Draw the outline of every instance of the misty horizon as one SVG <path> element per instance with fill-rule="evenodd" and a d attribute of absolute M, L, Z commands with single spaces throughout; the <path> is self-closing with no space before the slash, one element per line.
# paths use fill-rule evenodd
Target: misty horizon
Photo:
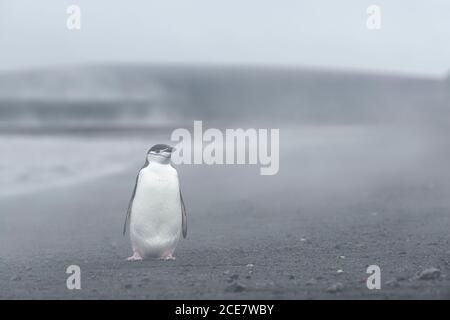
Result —
<path fill-rule="evenodd" d="M 110 6 L 108 2 L 79 0 L 74 3 L 67 1 L 45 6 L 48 1 L 4 0 L 0 5 L 0 46 L 2 50 L 0 70 L 14 70 L 56 65 L 65 65 L 104 62 L 132 62 L 162 64 L 181 64 L 270 65 L 292 67 L 309 67 L 366 70 L 423 75 L 441 76 L 448 73 L 450 68 L 450 24 L 445 13 L 450 11 L 450 3 L 441 0 L 406 2 L 396 2 L 380 0 L 375 3 L 381 8 L 381 30 L 370 30 L 366 26 L 367 14 L 366 9 L 374 3 L 370 1 L 349 0 L 337 3 L 323 1 L 305 2 L 289 1 L 281 5 L 272 0 L 260 1 L 213 3 L 203 0 L 196 0 L 188 3 L 145 1 L 134 7 L 122 2 Z M 81 29 L 76 31 L 66 29 L 67 6 L 77 4 L 81 9 Z"/>

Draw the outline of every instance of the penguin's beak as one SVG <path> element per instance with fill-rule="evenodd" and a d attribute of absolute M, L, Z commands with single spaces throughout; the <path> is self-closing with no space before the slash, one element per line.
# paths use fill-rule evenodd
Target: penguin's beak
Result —
<path fill-rule="evenodd" d="M 166 150 L 171 153 L 175 151 L 177 149 L 174 147 L 170 147 Z"/>

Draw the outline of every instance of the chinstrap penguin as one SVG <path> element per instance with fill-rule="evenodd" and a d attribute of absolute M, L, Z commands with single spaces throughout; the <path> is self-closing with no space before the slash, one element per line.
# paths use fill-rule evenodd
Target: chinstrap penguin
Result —
<path fill-rule="evenodd" d="M 133 193 L 129 204 L 123 231 L 124 236 L 128 226 L 133 253 L 127 260 L 131 261 L 154 257 L 167 260 L 174 259 L 173 253 L 181 235 L 185 238 L 187 233 L 187 218 L 177 172 L 170 163 L 172 153 L 175 149 L 165 144 L 156 144 L 148 151 L 145 164 L 138 173 Z"/>

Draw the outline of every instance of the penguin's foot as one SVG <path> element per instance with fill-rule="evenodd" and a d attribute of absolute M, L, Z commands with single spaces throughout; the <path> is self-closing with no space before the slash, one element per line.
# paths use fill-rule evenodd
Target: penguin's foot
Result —
<path fill-rule="evenodd" d="M 176 260 L 176 258 L 171 254 L 164 256 L 159 259 L 162 260 L 167 261 L 172 260 Z"/>
<path fill-rule="evenodd" d="M 139 261 L 143 260 L 143 259 L 139 253 L 138 252 L 134 252 L 132 256 L 127 258 L 127 261 Z"/>

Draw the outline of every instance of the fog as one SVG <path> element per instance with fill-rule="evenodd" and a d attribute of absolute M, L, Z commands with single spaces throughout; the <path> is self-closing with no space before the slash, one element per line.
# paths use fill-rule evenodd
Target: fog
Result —
<path fill-rule="evenodd" d="M 365 24 L 367 3 L 355 0 L 337 3 L 287 1 L 282 7 L 271 1 L 228 2 L 219 4 L 201 0 L 185 3 L 144 1 L 136 5 L 78 1 L 83 11 L 83 27 L 78 33 L 65 29 L 66 2 L 50 5 L 22 0 L 0 2 L 0 264 L 0 298 L 252 298 L 311 298 L 310 291 L 322 298 L 328 286 L 338 280 L 348 283 L 348 297 L 362 297 L 361 278 L 366 266 L 378 262 L 393 277 L 412 280 L 402 283 L 402 291 L 388 291 L 384 297 L 429 297 L 426 284 L 414 282 L 414 274 L 430 264 L 450 273 L 444 256 L 448 253 L 449 170 L 450 96 L 448 22 L 444 14 L 450 7 L 445 1 L 394 3 L 382 0 L 383 26 L 380 31 L 368 31 Z M 188 212 L 189 239 L 180 243 L 179 258 L 171 267 L 152 261 L 137 265 L 125 264 L 124 259 L 130 250 L 128 238 L 121 236 L 122 225 L 137 174 L 151 145 L 159 143 L 176 144 L 169 140 L 173 131 L 182 127 L 192 132 L 196 119 L 207 129 L 280 129 L 279 170 L 276 175 L 261 176 L 261 164 L 228 165 L 176 164 Z M 71 296 L 60 282 L 67 265 L 77 263 L 90 273 L 86 291 Z M 223 286 L 231 268 L 249 289 L 239 293 L 229 293 Z M 242 274 L 239 268 L 248 264 L 257 265 L 254 275 Z M 449 294 L 445 276 L 433 292 Z M 323 279 L 307 290 L 301 286 L 312 278 Z M 336 280 L 336 268 L 344 268 L 346 273 Z"/>
<path fill-rule="evenodd" d="M 285 178 L 295 177 L 326 189 L 350 175 L 352 179 L 346 182 L 346 187 L 358 182 L 370 185 L 372 180 L 385 176 L 391 180 L 393 175 L 425 177 L 428 171 L 444 173 L 447 155 L 442 153 L 447 144 L 445 138 L 449 128 L 448 116 L 449 84 L 448 79 L 398 76 L 308 69 L 162 66 L 141 66 L 112 65 L 108 66 L 85 66 L 13 73 L 0 76 L 0 129 L 4 135 L 2 141 L 6 153 L 2 160 L 5 169 L 12 163 L 18 166 L 18 170 L 8 170 L 11 176 L 4 178 L 3 189 L 14 180 L 29 175 L 27 168 L 35 171 L 45 167 L 53 175 L 59 171 L 63 177 L 67 170 L 74 170 L 84 176 L 83 167 L 95 171 L 108 164 L 125 168 L 137 160 L 126 157 L 131 152 L 148 149 L 144 139 L 157 135 L 168 141 L 172 130 L 181 127 L 193 131 L 193 120 L 203 120 L 205 128 L 214 127 L 224 131 L 228 128 L 279 128 L 282 148 L 280 170 Z M 298 164 L 298 169 L 285 169 L 292 164 Z M 108 162 L 109 155 L 115 153 L 116 157 Z M 433 161 L 435 165 L 427 165 L 427 161 Z M 14 138 L 18 134 L 23 134 L 20 139 Z"/>
<path fill-rule="evenodd" d="M 316 1 L 285 1 L 281 4 L 273 0 L 229 1 L 225 2 L 198 0 L 182 3 L 178 1 L 135 1 L 131 4 L 81 0 L 73 1 L 60 1 L 2 0 L 0 7 L 0 45 L 1 51 L 0 70 L 14 70 L 56 65 L 115 62 L 140 63 L 157 63 L 214 64 L 309 66 L 329 68 L 345 68 L 404 73 L 443 75 L 448 72 L 450 63 L 450 46 L 447 40 L 450 35 L 448 16 L 450 5 L 446 0 L 416 1 L 373 1 L 347 0 L 338 3 L 324 0 Z M 73 32 L 66 29 L 67 7 L 72 4 L 79 5 L 82 15 L 81 30 Z M 381 31 L 369 31 L 366 26 L 367 8 L 374 4 L 380 5 L 382 16 Z"/>

